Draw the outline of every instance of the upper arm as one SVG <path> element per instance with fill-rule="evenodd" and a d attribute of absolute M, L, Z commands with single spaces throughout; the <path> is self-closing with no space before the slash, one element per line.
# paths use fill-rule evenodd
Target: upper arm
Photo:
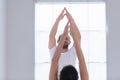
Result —
<path fill-rule="evenodd" d="M 76 42 L 75 46 L 78 59 L 79 63 L 79 68 L 81 79 L 82 80 L 88 80 L 88 76 L 87 67 L 86 65 L 84 56 L 81 48 L 80 49 L 80 44 Z"/>
<path fill-rule="evenodd" d="M 57 74 L 58 70 L 57 68 L 58 68 L 56 61 L 55 63 L 53 62 L 52 61 L 51 66 L 49 76 L 49 80 L 58 80 L 57 78 Z"/>
<path fill-rule="evenodd" d="M 49 39 L 48 48 L 50 49 L 54 47 L 56 45 L 56 41 L 55 36 L 51 36 L 50 34 Z"/>
<path fill-rule="evenodd" d="M 81 79 L 82 80 L 89 80 L 88 75 L 87 69 L 85 65 L 84 67 L 85 64 L 81 66 L 80 62 L 79 64 L 79 68 Z"/>
<path fill-rule="evenodd" d="M 58 61 L 57 61 L 54 59 L 52 59 L 50 70 L 49 76 L 49 80 L 59 80 L 57 79 L 58 67 Z"/>

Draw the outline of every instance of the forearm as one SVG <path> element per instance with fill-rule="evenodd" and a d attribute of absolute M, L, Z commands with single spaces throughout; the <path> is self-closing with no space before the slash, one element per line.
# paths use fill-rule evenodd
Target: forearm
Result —
<path fill-rule="evenodd" d="M 81 48 L 81 35 L 78 36 L 80 37 L 76 36 L 76 31 L 72 30 L 74 31 L 71 31 L 71 35 L 73 39 L 74 45 L 76 44 L 74 43 L 79 43 Z"/>
<path fill-rule="evenodd" d="M 66 33 L 62 33 L 64 34 L 62 35 L 59 43 L 56 49 L 53 59 L 53 61 L 58 62 L 62 48 L 63 48 L 65 37 L 66 39 Z"/>
<path fill-rule="evenodd" d="M 50 32 L 50 36 L 52 37 L 56 37 L 54 36 L 56 35 L 59 23 L 59 22 L 60 21 L 56 20 Z"/>
<path fill-rule="evenodd" d="M 75 34 L 80 40 L 80 32 L 77 25 L 75 26 L 74 27 L 74 28 L 76 32 L 76 34 Z"/>
<path fill-rule="evenodd" d="M 78 27 L 74 21 L 74 19 L 72 23 L 71 21 L 71 25 L 70 28 L 72 32 L 72 35 L 78 37 L 76 38 L 80 40 L 81 37 L 80 32 L 78 28 Z"/>

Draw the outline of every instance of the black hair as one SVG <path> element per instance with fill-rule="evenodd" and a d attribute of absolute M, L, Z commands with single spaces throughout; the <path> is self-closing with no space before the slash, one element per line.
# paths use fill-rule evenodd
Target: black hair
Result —
<path fill-rule="evenodd" d="M 67 65 L 69 66 L 66 66 L 61 70 L 60 75 L 60 80 L 78 80 L 78 73 L 76 69 L 71 65 Z"/>

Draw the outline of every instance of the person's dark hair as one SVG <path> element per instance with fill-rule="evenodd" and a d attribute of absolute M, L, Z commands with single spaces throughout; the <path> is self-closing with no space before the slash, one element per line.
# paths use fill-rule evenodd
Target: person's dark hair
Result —
<path fill-rule="evenodd" d="M 60 75 L 60 80 L 78 80 L 78 73 L 76 69 L 71 65 L 67 65 L 69 66 L 66 66 L 61 70 Z"/>

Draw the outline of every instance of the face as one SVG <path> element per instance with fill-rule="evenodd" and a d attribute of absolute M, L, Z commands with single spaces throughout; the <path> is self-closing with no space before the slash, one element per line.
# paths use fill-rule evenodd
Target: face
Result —
<path fill-rule="evenodd" d="M 70 38 L 71 37 L 67 36 L 64 43 L 63 48 L 63 49 L 67 49 L 70 43 L 71 43 Z M 59 39 L 58 42 L 59 44 Z M 60 35 L 60 37 L 61 37 L 61 36 Z"/>

